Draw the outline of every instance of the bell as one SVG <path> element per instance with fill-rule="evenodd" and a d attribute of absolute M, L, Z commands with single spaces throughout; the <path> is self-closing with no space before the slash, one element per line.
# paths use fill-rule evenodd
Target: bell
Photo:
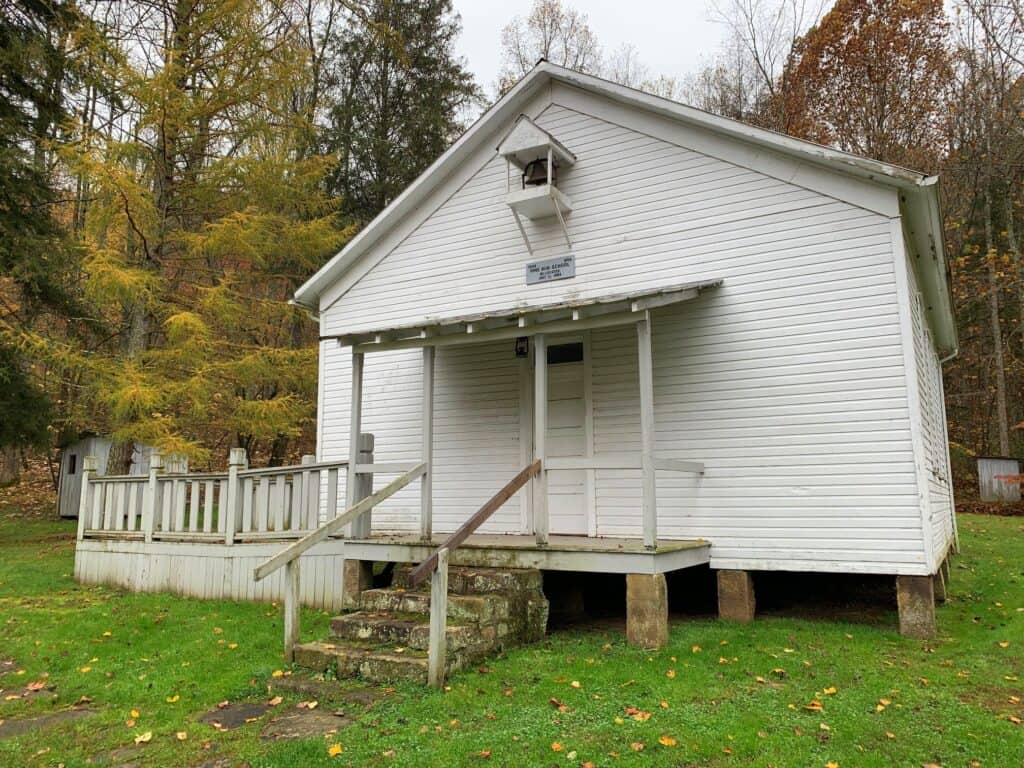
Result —
<path fill-rule="evenodd" d="M 537 159 L 529 162 L 524 169 L 522 176 L 522 183 L 524 190 L 526 186 L 540 186 L 548 183 L 547 159 Z M 555 170 L 557 170 L 557 164 L 552 168 L 552 184 L 555 180 Z"/>

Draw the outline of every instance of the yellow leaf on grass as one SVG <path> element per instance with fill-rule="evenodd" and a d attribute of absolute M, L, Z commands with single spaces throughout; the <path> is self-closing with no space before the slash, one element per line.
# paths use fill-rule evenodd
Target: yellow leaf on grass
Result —
<path fill-rule="evenodd" d="M 133 708 L 130 712 L 130 716 L 133 718 L 138 718 L 139 716 L 139 711 Z"/>
<path fill-rule="evenodd" d="M 645 746 L 642 742 L 631 742 L 630 746 L 632 750 L 638 752 L 644 750 Z"/>
<path fill-rule="evenodd" d="M 823 706 L 820 701 L 813 700 L 804 706 L 804 710 L 813 711 L 819 712 L 823 711 Z"/>
<path fill-rule="evenodd" d="M 344 750 L 343 746 L 339 743 L 335 743 L 328 748 L 328 756 L 334 757 L 340 755 Z"/>
<path fill-rule="evenodd" d="M 1011 715 L 1008 719 L 1012 723 L 1018 725 L 1022 724 L 1022 719 L 1019 717 Z"/>
<path fill-rule="evenodd" d="M 694 653 L 698 653 L 702 650 L 700 645 L 699 645 L 694 644 L 691 648 L 691 652 Z"/>
<path fill-rule="evenodd" d="M 113 634 L 109 631 L 106 631 L 102 633 L 103 638 L 104 637 L 111 637 L 112 635 Z"/>
<path fill-rule="evenodd" d="M 280 696 L 275 696 L 267 702 L 269 706 L 276 706 L 280 704 L 284 699 Z"/>
<path fill-rule="evenodd" d="M 564 746 L 558 742 L 552 742 L 550 746 L 551 750 L 555 752 L 561 752 L 564 750 Z"/>
<path fill-rule="evenodd" d="M 664 709 L 668 709 L 670 705 L 669 706 L 669 702 L 665 700 L 661 700 L 660 703 L 660 707 Z"/>
<path fill-rule="evenodd" d="M 1002 648 L 1006 648 L 1011 644 L 1007 641 L 1002 641 L 997 644 Z"/>
<path fill-rule="evenodd" d="M 570 683 L 571 687 L 576 688 L 580 688 L 581 683 L 575 680 Z"/>
<path fill-rule="evenodd" d="M 279 678 L 283 676 L 283 671 L 279 669 L 278 670 L 274 670 L 272 674 L 272 677 L 277 678 Z"/>
<path fill-rule="evenodd" d="M 670 669 L 666 672 L 666 676 L 671 679 L 674 679 L 676 676 L 676 670 L 674 669 Z"/>
<path fill-rule="evenodd" d="M 238 647 L 238 643 L 229 643 L 227 647 L 232 650 L 237 648 Z"/>
<path fill-rule="evenodd" d="M 180 696 L 176 694 L 176 695 L 171 696 L 166 698 L 166 702 L 169 703 L 175 703 L 179 701 L 180 700 Z"/>
<path fill-rule="evenodd" d="M 148 731 L 138 735 L 134 738 L 134 742 L 136 745 L 150 742 L 152 738 L 152 732 Z"/>
<path fill-rule="evenodd" d="M 676 746 L 677 740 L 670 736 L 664 735 L 659 738 L 659 743 L 664 746 L 669 747 Z"/>
<path fill-rule="evenodd" d="M 825 768 L 840 768 L 839 763 L 838 763 L 834 761 L 830 761 L 825 764 Z"/>
<path fill-rule="evenodd" d="M 825 689 L 824 689 L 823 693 L 826 695 L 832 695 L 836 694 L 837 690 L 836 686 L 831 686 Z"/>
<path fill-rule="evenodd" d="M 91 666 L 83 666 L 78 670 L 82 673 L 87 673 L 91 670 Z"/>
<path fill-rule="evenodd" d="M 180 731 L 175 734 L 177 740 L 182 741 L 187 740 L 188 736 L 187 732 L 183 731 Z"/>

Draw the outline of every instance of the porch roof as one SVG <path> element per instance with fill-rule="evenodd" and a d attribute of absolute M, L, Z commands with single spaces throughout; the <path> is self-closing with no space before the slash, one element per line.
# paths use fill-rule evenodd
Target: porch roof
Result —
<path fill-rule="evenodd" d="M 337 340 L 340 346 L 351 346 L 356 353 L 473 343 L 546 333 L 564 333 L 634 323 L 644 319 L 648 310 L 693 299 L 704 291 L 722 285 L 724 279 L 718 278 L 650 289 L 563 300 L 554 303 L 513 307 L 445 318 L 429 318 L 422 322 L 392 326 L 372 331 L 326 336 L 320 340 Z"/>

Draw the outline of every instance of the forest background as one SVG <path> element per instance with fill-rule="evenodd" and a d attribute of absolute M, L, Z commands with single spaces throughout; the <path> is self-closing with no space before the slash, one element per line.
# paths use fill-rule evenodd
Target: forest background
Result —
<path fill-rule="evenodd" d="M 281 465 L 315 444 L 317 328 L 304 312 L 287 304 L 292 292 L 429 165 L 467 125 L 541 58 L 726 116 L 842 149 L 940 175 L 946 243 L 960 342 L 959 355 L 943 364 L 954 472 L 963 484 L 976 454 L 1024 455 L 1024 269 L 1020 241 L 1024 202 L 1024 0 L 836 0 L 721 0 L 707 10 L 726 30 L 725 40 L 694 73 L 653 73 L 633 45 L 605 49 L 582 12 L 558 0 L 535 0 L 528 15 L 509 19 L 499 41 L 503 65 L 497 83 L 478 83 L 455 51 L 462 25 L 449 0 L 1 0 L 0 5 L 0 484 L 13 484 L 30 457 L 44 457 L 51 468 L 62 445 L 90 432 L 114 438 L 108 473 L 126 471 L 135 441 L 186 454 L 194 467 L 220 466 L 231 446 L 245 447 L 256 464 Z"/>

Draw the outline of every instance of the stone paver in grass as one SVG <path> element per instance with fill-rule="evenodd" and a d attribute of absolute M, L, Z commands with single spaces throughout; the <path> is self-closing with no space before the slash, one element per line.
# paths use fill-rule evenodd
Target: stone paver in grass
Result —
<path fill-rule="evenodd" d="M 367 708 L 386 695 L 382 689 L 356 685 L 349 681 L 322 680 L 294 675 L 272 680 L 269 685 L 270 692 L 288 695 L 298 695 L 310 700 L 357 705 Z"/>
<path fill-rule="evenodd" d="M 82 719 L 96 713 L 94 710 L 83 708 L 74 708 L 50 713 L 38 716 L 21 718 L 11 718 L 4 720 L 0 720 L 0 740 L 10 739 L 30 732 Z"/>
<path fill-rule="evenodd" d="M 353 719 L 342 713 L 334 713 L 321 709 L 294 708 L 283 712 L 275 716 L 266 724 L 261 732 L 261 738 L 266 741 L 319 737 L 335 733 L 353 723 Z"/>
<path fill-rule="evenodd" d="M 198 718 L 199 722 L 211 725 L 218 730 L 232 730 L 259 719 L 272 707 L 267 703 L 240 703 L 220 706 L 203 714 Z"/>

